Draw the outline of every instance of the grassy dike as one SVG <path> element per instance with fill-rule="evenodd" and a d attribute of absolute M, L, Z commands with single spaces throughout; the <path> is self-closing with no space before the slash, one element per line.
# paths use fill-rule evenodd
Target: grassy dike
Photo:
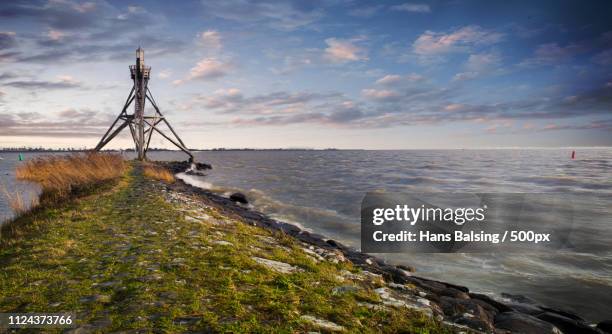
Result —
<path fill-rule="evenodd" d="M 225 332 L 244 333 L 259 332 L 288 333 L 316 331 L 327 332 L 452 333 L 452 329 L 413 309 L 388 305 L 375 290 L 384 284 L 381 278 L 361 271 L 350 263 L 315 253 L 296 240 L 283 234 L 244 224 L 235 217 L 231 218 L 185 194 L 173 192 L 162 182 L 145 177 L 140 164 L 132 163 L 123 176 L 114 183 L 56 205 L 41 207 L 11 222 L 15 234 L 0 241 L 0 312 L 76 312 L 78 328 L 71 332 Z"/>

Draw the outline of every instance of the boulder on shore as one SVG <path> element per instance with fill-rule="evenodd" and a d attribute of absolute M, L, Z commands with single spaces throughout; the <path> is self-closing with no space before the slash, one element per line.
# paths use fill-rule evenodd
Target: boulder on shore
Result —
<path fill-rule="evenodd" d="M 195 165 L 197 170 L 203 170 L 212 169 L 212 165 L 207 163 L 196 162 Z"/>
<path fill-rule="evenodd" d="M 596 329 L 591 327 L 585 323 L 580 322 L 574 319 L 569 318 L 559 314 L 549 312 L 545 312 L 545 313 L 538 315 L 537 318 L 545 321 L 552 324 L 558 328 L 564 333 L 587 334 L 597 334 L 602 333 Z"/>
<path fill-rule="evenodd" d="M 229 198 L 231 201 L 240 203 L 244 204 L 248 204 L 248 201 L 245 195 L 239 192 L 235 193 L 233 193 Z"/>
<path fill-rule="evenodd" d="M 612 334 L 612 320 L 607 320 L 600 322 L 597 326 L 597 328 L 606 333 Z"/>
<path fill-rule="evenodd" d="M 499 329 L 505 329 L 512 332 L 528 334 L 542 334 L 546 333 L 555 334 L 559 334 L 562 332 L 557 328 L 549 323 L 529 315 L 516 312 L 504 312 L 495 316 L 494 322 L 494 326 Z"/>

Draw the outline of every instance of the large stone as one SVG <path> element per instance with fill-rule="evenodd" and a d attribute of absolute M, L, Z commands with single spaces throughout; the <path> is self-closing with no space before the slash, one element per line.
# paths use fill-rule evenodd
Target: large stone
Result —
<path fill-rule="evenodd" d="M 181 326 L 190 326 L 196 324 L 201 320 L 202 320 L 202 317 L 196 316 L 181 316 L 183 317 L 178 317 L 173 320 L 174 323 Z"/>
<path fill-rule="evenodd" d="M 476 317 L 470 316 L 467 314 L 455 320 L 454 319 L 454 323 L 466 326 L 472 329 L 475 329 L 479 331 L 486 332 L 492 332 L 493 329 L 491 324 L 484 321 Z"/>
<path fill-rule="evenodd" d="M 301 229 L 298 227 L 292 224 L 281 222 L 274 222 L 274 223 L 278 228 L 279 229 L 288 234 L 294 236 L 300 233 Z"/>
<path fill-rule="evenodd" d="M 542 310 L 548 312 L 557 314 L 570 319 L 582 322 L 584 322 L 584 319 L 578 315 L 570 311 L 563 310 L 544 306 L 539 306 Z"/>
<path fill-rule="evenodd" d="M 287 274 L 300 271 L 304 271 L 303 270 L 299 268 L 286 263 L 257 257 L 252 257 L 256 262 L 268 268 L 281 273 Z"/>
<path fill-rule="evenodd" d="M 406 271 L 411 273 L 416 271 L 416 269 L 412 266 L 410 266 L 406 265 L 400 264 L 396 266 L 398 268 Z"/>
<path fill-rule="evenodd" d="M 234 202 L 236 202 L 244 204 L 248 204 L 248 201 L 245 195 L 239 192 L 229 195 L 231 196 L 228 198 Z"/>
<path fill-rule="evenodd" d="M 196 162 L 195 164 L 197 169 L 201 170 L 212 169 L 212 165 L 207 163 Z"/>
<path fill-rule="evenodd" d="M 307 243 L 313 245 L 321 247 L 329 247 L 329 246 L 326 242 L 323 236 L 318 234 L 307 232 L 309 231 L 302 231 L 298 234 L 294 236 L 302 241 Z"/>
<path fill-rule="evenodd" d="M 325 331 L 334 332 L 341 332 L 345 331 L 345 327 L 342 326 L 327 320 L 317 318 L 313 316 L 307 315 L 303 315 L 299 318 L 303 321 L 308 323 L 317 328 Z"/>
<path fill-rule="evenodd" d="M 347 250 L 347 247 L 342 244 L 341 243 L 337 241 L 332 239 L 329 239 L 325 242 L 334 248 L 336 248 L 342 250 Z"/>
<path fill-rule="evenodd" d="M 356 286 L 337 286 L 339 287 L 334 287 L 332 290 L 332 295 L 338 295 L 346 293 L 351 293 L 356 292 L 360 290 L 360 288 Z"/>
<path fill-rule="evenodd" d="M 584 323 L 558 314 L 549 312 L 542 313 L 536 317 L 554 325 L 558 328 L 564 333 L 581 334 L 600 334 L 600 331 L 591 327 Z"/>
<path fill-rule="evenodd" d="M 381 298 L 384 305 L 398 308 L 407 306 L 407 305 L 406 301 L 398 299 L 392 296 L 390 292 L 387 288 L 383 287 L 374 290 L 380 297 Z"/>
<path fill-rule="evenodd" d="M 411 283 L 425 290 L 433 293 L 437 295 L 441 293 L 442 291 L 446 289 L 446 285 L 443 284 L 438 282 L 425 279 L 418 277 L 409 277 L 407 278 L 406 279 L 407 283 Z"/>
<path fill-rule="evenodd" d="M 600 322 L 597 326 L 597 328 L 606 333 L 611 334 L 612 334 L 612 320 L 607 320 Z"/>
<path fill-rule="evenodd" d="M 408 278 L 411 277 L 411 273 L 407 271 L 396 266 L 388 265 L 386 265 L 381 267 L 381 269 L 386 275 L 388 277 L 392 280 L 397 283 L 403 283 L 401 284 L 408 282 Z"/>
<path fill-rule="evenodd" d="M 521 313 L 523 313 L 531 315 L 536 316 L 544 312 L 541 308 L 536 305 L 531 304 L 515 303 L 508 304 L 512 309 Z"/>
<path fill-rule="evenodd" d="M 94 295 L 90 296 L 87 296 L 80 298 L 79 302 L 86 303 L 90 303 L 94 302 L 101 303 L 110 303 L 111 301 L 111 296 L 107 295 Z"/>
<path fill-rule="evenodd" d="M 513 332 L 525 334 L 561 334 L 562 332 L 556 327 L 549 323 L 529 315 L 516 312 L 506 312 L 496 315 L 494 324 L 497 329 L 505 329 Z"/>
<path fill-rule="evenodd" d="M 505 312 L 512 311 L 512 309 L 508 306 L 494 299 L 489 296 L 484 294 L 474 293 L 470 293 L 469 296 L 474 300 L 478 300 L 490 305 L 495 308 L 496 308 L 498 312 Z"/>
<path fill-rule="evenodd" d="M 472 328 L 485 331 L 489 331 L 493 329 L 493 321 L 497 310 L 488 304 L 484 308 L 480 303 L 482 302 L 477 300 L 456 298 L 446 296 L 442 296 L 440 299 L 440 306 L 445 315 L 459 323 L 466 325 Z"/>
<path fill-rule="evenodd" d="M 516 294 L 502 293 L 501 296 L 515 303 L 528 304 L 533 304 L 533 305 L 537 304 L 535 301 L 525 296 L 518 294 Z"/>
<path fill-rule="evenodd" d="M 462 291 L 458 290 L 454 288 L 447 288 L 438 293 L 442 296 L 447 296 L 459 299 L 469 299 L 469 295 L 466 293 Z"/>

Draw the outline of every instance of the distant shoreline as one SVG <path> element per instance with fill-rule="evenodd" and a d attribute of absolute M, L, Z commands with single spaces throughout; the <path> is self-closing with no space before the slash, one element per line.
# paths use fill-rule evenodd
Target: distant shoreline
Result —
<path fill-rule="evenodd" d="M 320 149 L 298 148 L 273 148 L 265 149 L 243 148 L 214 148 L 212 149 L 189 149 L 193 152 L 210 151 L 328 151 L 351 150 L 366 150 L 364 149 L 340 149 L 332 148 Z M 39 152 L 50 152 L 52 153 L 57 152 L 74 153 L 91 151 L 91 149 L 59 149 L 35 148 L 37 149 L 22 148 L 14 149 L 0 148 L 0 153 L 25 153 L 30 152 L 34 153 Z M 132 152 L 136 153 L 134 149 L 111 149 L 107 150 L 103 150 L 102 152 Z M 180 150 L 166 149 L 149 149 L 150 152 L 181 152 Z"/>
<path fill-rule="evenodd" d="M 227 151 L 232 152 L 236 151 L 241 152 L 256 151 L 285 151 L 289 152 L 294 151 L 472 151 L 495 150 L 585 150 L 612 149 L 612 147 L 604 146 L 584 147 L 577 146 L 573 147 L 494 147 L 472 148 L 417 148 L 395 149 L 375 149 L 353 148 L 325 148 L 321 149 L 317 148 L 223 148 L 201 149 L 189 149 L 193 152 L 222 152 Z M 91 149 L 74 149 L 70 148 L 62 149 L 40 148 L 0 148 L 0 153 L 75 153 L 91 151 Z M 135 152 L 134 149 L 108 149 L 101 152 Z M 149 149 L 150 152 L 181 152 L 180 150 L 166 149 L 155 149 Z"/>

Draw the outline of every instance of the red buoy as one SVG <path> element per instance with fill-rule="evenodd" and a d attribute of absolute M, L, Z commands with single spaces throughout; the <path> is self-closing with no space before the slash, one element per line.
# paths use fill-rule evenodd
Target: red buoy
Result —
<path fill-rule="evenodd" d="M 571 159 L 575 159 L 575 150 L 573 150 L 571 155 Z"/>

